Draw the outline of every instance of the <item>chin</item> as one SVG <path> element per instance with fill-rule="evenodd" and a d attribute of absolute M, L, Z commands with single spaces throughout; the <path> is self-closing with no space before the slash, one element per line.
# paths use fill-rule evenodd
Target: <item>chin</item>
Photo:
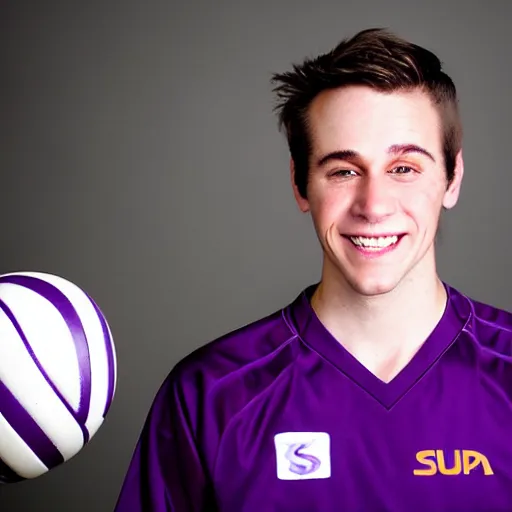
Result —
<path fill-rule="evenodd" d="M 400 280 L 392 276 L 387 277 L 381 276 L 368 277 L 360 276 L 346 276 L 348 283 L 354 291 L 360 295 L 367 297 L 370 297 L 388 294 L 394 290 L 399 284 Z"/>

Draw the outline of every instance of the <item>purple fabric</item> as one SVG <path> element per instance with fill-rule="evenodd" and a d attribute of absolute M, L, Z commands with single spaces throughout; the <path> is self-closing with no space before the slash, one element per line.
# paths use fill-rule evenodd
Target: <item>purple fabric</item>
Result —
<path fill-rule="evenodd" d="M 288 307 L 206 345 L 177 364 L 158 391 L 141 434 L 117 504 L 116 512 L 379 512 L 495 512 L 512 510 L 512 314 L 475 301 L 446 285 L 449 299 L 443 318 L 405 369 L 387 385 L 378 379 L 343 348 L 323 326 L 308 303 L 315 286 L 309 287 Z M 275 435 L 284 433 L 291 441 L 280 451 Z M 314 433 L 329 434 L 328 452 Z M 287 477 L 279 477 L 278 464 Z M 329 461 L 330 469 L 321 476 Z"/>
<path fill-rule="evenodd" d="M 58 450 L 28 413 L 25 410 L 6 386 L 0 381 L 0 397 L 1 411 L 6 420 L 10 425 L 25 442 L 34 453 L 49 470 L 63 463 L 64 459 Z"/>
<path fill-rule="evenodd" d="M 89 439 L 89 434 L 85 425 L 89 412 L 91 393 L 91 368 L 89 351 L 86 336 L 80 319 L 73 305 L 59 289 L 47 282 L 31 276 L 12 275 L 0 276 L 0 283 L 10 283 L 19 285 L 32 290 L 48 300 L 60 312 L 70 331 L 74 342 L 78 360 L 80 380 L 80 398 L 78 407 L 75 411 L 55 386 L 36 357 L 27 339 L 15 318 L 6 305 L 0 302 L 0 306 L 11 319 L 26 347 L 45 379 L 70 413 L 76 420 L 82 431 L 85 444 Z"/>

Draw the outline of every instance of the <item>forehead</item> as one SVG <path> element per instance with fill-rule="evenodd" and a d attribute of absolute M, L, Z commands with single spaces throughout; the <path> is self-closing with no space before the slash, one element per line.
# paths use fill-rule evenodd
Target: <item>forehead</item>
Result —
<path fill-rule="evenodd" d="M 398 144 L 414 144 L 422 146 L 434 153 L 441 152 L 441 129 L 440 118 L 428 95 L 420 90 L 386 93 L 362 86 L 351 86 L 322 92 L 313 100 L 308 113 L 309 129 L 311 138 L 313 154 L 318 155 L 325 152 L 348 149 L 358 151 L 364 156 L 376 158 L 386 152 L 388 147 Z"/>

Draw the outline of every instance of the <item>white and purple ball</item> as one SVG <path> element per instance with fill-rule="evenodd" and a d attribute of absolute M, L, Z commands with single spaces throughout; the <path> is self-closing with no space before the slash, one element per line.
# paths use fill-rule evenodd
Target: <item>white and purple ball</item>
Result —
<path fill-rule="evenodd" d="M 111 405 L 115 392 L 117 372 L 115 349 L 110 329 L 104 316 L 92 299 L 76 285 L 58 276 L 36 272 L 18 272 L 0 275 L 0 484 L 38 477 L 73 457 L 84 447 L 100 428 Z"/>

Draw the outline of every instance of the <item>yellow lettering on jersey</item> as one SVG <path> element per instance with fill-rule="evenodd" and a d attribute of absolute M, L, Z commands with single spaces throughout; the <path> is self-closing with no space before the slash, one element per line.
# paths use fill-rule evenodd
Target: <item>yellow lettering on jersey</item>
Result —
<path fill-rule="evenodd" d="M 470 450 L 454 450 L 454 458 L 453 467 L 449 468 L 446 467 L 444 450 L 423 450 L 416 453 L 416 460 L 426 468 L 422 469 L 414 469 L 414 475 L 421 476 L 432 476 L 438 473 L 445 475 L 459 475 L 462 473 L 467 476 L 474 469 L 480 465 L 483 467 L 484 475 L 488 476 L 494 474 L 489 461 L 486 456 L 476 451 Z"/>
<path fill-rule="evenodd" d="M 417 461 L 421 464 L 430 468 L 428 469 L 414 469 L 414 475 L 421 476 L 431 476 L 437 474 L 437 466 L 435 460 L 432 460 L 429 458 L 434 457 L 435 459 L 435 450 L 425 450 L 417 452 L 416 457 Z"/>

